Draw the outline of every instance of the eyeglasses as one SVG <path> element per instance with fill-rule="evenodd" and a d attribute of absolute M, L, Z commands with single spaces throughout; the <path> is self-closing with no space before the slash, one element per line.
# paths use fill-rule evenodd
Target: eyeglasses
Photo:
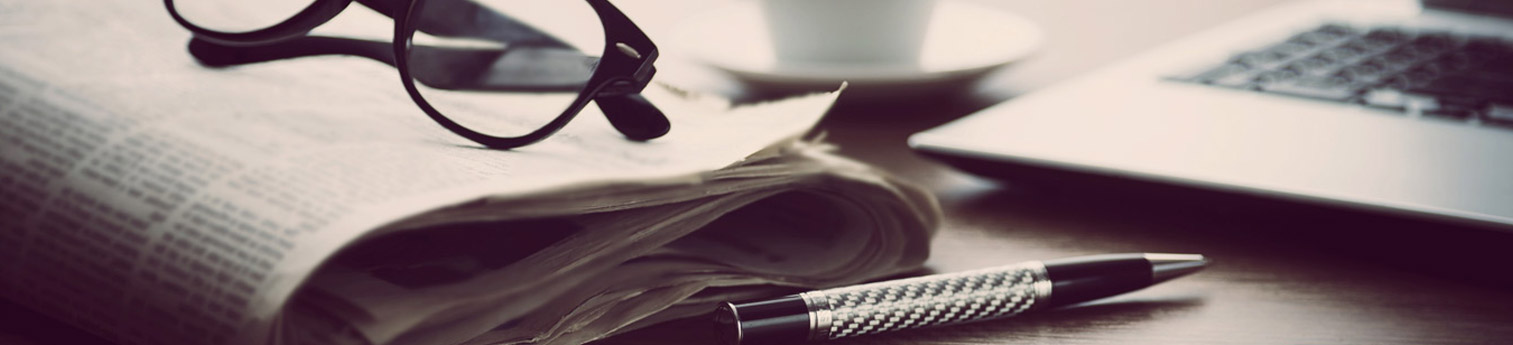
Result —
<path fill-rule="evenodd" d="M 338 54 L 361 56 L 395 66 L 406 91 L 419 108 L 435 122 L 454 133 L 492 149 L 511 149 L 535 143 L 560 130 L 593 100 L 613 127 L 628 139 L 642 142 L 662 136 L 671 128 L 667 118 L 640 94 L 656 71 L 653 65 L 659 50 L 631 20 L 606 0 L 552 0 L 512 1 L 497 8 L 471 0 L 359 0 L 355 1 L 395 20 L 392 42 L 309 35 L 310 31 L 328 22 L 355 0 L 312 0 L 301 10 L 268 25 L 253 24 L 248 31 L 213 30 L 181 13 L 174 0 L 163 0 L 172 18 L 194 34 L 188 49 L 204 66 L 222 67 L 306 56 Z M 578 40 L 563 40 L 535 27 L 592 26 L 586 23 L 571 23 L 585 18 L 598 21 L 604 32 L 575 36 Z M 602 42 L 603 51 L 599 58 L 582 53 Z M 500 11 L 519 12 L 513 17 Z M 418 45 L 417 39 L 430 40 Z"/>

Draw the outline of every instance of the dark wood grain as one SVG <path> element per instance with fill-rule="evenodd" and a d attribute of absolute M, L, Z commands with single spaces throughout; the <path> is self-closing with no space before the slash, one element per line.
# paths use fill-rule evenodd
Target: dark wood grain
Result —
<path fill-rule="evenodd" d="M 1092 182 L 994 181 L 969 175 L 910 152 L 904 143 L 908 135 L 1118 59 L 1148 47 L 1249 12 L 1275 0 L 1223 1 L 1102 1 L 980 1 L 1020 12 L 1047 27 L 1051 42 L 1041 57 L 988 77 L 973 92 L 919 99 L 871 100 L 842 99 L 822 125 L 843 154 L 881 167 L 936 192 L 947 215 L 926 268 L 933 272 L 951 272 L 1029 260 L 1112 252 L 1186 252 L 1207 254 L 1215 263 L 1206 271 L 1136 292 L 1084 305 L 1003 320 L 866 337 L 831 344 L 1483 344 L 1508 343 L 1513 337 L 1513 290 L 1463 273 L 1513 276 L 1507 261 L 1474 263 L 1443 259 L 1502 250 L 1496 243 L 1470 243 L 1463 249 L 1433 240 L 1439 232 L 1464 230 L 1443 224 L 1157 188 Z M 0 341 L 45 344 L 102 343 L 67 326 L 0 303 Z M 605 345 L 636 344 L 712 344 L 706 319 L 676 321 L 598 342 Z M 632 14 L 675 18 L 678 12 L 631 8 L 635 2 L 621 1 Z M 712 6 L 713 1 L 658 2 L 638 7 Z M 1447 274 L 1438 268 L 1454 264 L 1462 274 Z"/>
<path fill-rule="evenodd" d="M 1132 293 L 1083 305 L 1010 319 L 837 341 L 833 344 L 1001 344 L 1005 343 L 1138 344 L 1194 343 L 1213 344 L 1309 344 L 1332 343 L 1375 344 L 1492 344 L 1513 339 L 1513 292 L 1503 286 L 1438 271 L 1445 264 L 1488 275 L 1507 275 L 1506 261 L 1473 263 L 1435 258 L 1455 254 L 1455 242 L 1408 250 L 1377 235 L 1388 231 L 1410 239 L 1409 246 L 1431 244 L 1431 240 L 1413 241 L 1414 236 L 1431 237 L 1443 231 L 1475 231 L 1445 224 L 1172 189 L 1091 181 L 1091 185 L 1070 186 L 1035 182 L 990 180 L 968 175 L 912 153 L 903 142 L 907 135 L 982 106 L 972 99 L 925 99 L 892 103 L 858 102 L 840 103 L 822 126 L 846 155 L 886 168 L 938 193 L 947 219 L 934 243 L 928 271 L 952 272 L 1029 260 L 1114 252 L 1170 252 L 1207 254 L 1215 263 L 1203 272 Z M 668 324 L 606 340 L 601 344 L 710 343 L 707 320 L 689 320 Z"/>
<path fill-rule="evenodd" d="M 1210 2 L 1200 1 L 983 2 L 1021 12 L 1046 26 L 1052 41 L 1040 58 L 991 75 L 970 93 L 914 99 L 842 99 L 821 126 L 845 155 L 873 164 L 928 187 L 939 197 L 947 217 L 926 267 L 933 272 L 952 272 L 1029 260 L 1113 252 L 1160 252 L 1203 253 L 1215 261 L 1206 271 L 1144 290 L 1083 305 L 1009 319 L 836 341 L 831 344 L 1166 344 L 1497 344 L 1513 340 L 1513 273 L 1513 236 L 1441 223 L 1173 188 L 1094 179 L 991 180 L 969 175 L 911 152 L 904 143 L 908 135 L 1185 34 L 1244 14 L 1275 1 Z M 601 344 L 710 343 L 707 320 L 683 320 L 608 339 Z"/>

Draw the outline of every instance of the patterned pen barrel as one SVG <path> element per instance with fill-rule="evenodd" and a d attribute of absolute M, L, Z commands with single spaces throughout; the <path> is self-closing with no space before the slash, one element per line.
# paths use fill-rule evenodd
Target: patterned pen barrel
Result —
<path fill-rule="evenodd" d="M 815 340 L 826 340 L 914 328 L 953 324 L 1009 317 L 1031 310 L 1050 308 L 1087 301 L 1135 290 L 1197 271 L 1207 264 L 1202 255 L 1138 253 L 1100 255 L 1031 262 L 964 272 L 926 276 L 808 292 L 769 300 L 737 304 L 728 302 L 715 313 L 716 327 L 726 344 L 784 344 Z"/>

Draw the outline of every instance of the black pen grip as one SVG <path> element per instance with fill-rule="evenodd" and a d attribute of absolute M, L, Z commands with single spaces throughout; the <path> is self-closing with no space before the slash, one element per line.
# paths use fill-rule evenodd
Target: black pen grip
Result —
<path fill-rule="evenodd" d="M 716 321 L 727 344 L 763 344 L 794 343 L 809 340 L 827 340 L 907 329 L 969 322 L 1014 316 L 1035 307 L 1050 293 L 1051 285 L 1038 261 L 1023 264 L 948 274 L 934 275 L 808 292 L 774 300 L 726 305 L 717 312 Z"/>
<path fill-rule="evenodd" d="M 1045 309 L 1084 302 L 1136 290 L 1202 269 L 1209 262 L 1200 254 L 1136 253 L 1100 255 L 1032 262 L 963 272 L 919 277 L 807 292 L 771 300 L 736 304 L 728 302 L 715 313 L 716 326 L 725 344 L 788 344 L 812 340 L 826 340 L 906 329 L 955 324 L 1008 317 L 1034 309 Z"/>

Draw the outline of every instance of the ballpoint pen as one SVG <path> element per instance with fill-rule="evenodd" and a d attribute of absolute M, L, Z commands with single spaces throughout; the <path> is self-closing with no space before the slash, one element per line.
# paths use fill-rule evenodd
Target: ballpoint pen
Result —
<path fill-rule="evenodd" d="M 715 313 L 716 330 L 725 344 L 776 344 L 833 339 L 906 329 L 953 324 L 1009 317 L 1028 311 L 1058 307 L 1092 300 L 1132 291 L 1198 271 L 1207 264 L 1206 258 L 1197 254 L 1130 253 L 1097 255 L 1029 262 L 963 272 L 926 276 L 814 291 L 754 302 L 724 304 Z"/>

